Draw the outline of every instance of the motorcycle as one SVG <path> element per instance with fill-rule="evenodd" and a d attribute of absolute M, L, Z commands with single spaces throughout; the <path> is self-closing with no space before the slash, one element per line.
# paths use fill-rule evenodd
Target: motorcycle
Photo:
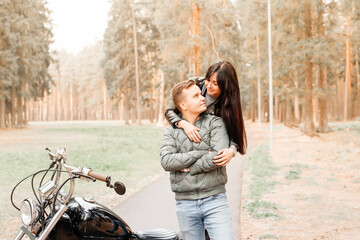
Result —
<path fill-rule="evenodd" d="M 13 189 L 11 195 L 11 201 L 14 207 L 20 211 L 23 225 L 13 240 L 21 240 L 25 235 L 32 240 L 61 240 L 96 239 L 141 240 L 177 240 L 181 237 L 171 230 L 163 229 L 156 229 L 148 231 L 142 231 L 134 232 L 124 220 L 111 210 L 97 202 L 92 197 L 72 197 L 75 187 L 75 179 L 95 182 L 96 180 L 105 182 L 107 187 L 114 189 L 117 194 L 122 195 L 126 192 L 125 185 L 118 181 L 111 185 L 111 177 L 103 175 L 85 167 L 76 168 L 65 164 L 67 158 L 66 147 L 59 147 L 55 153 L 48 148 L 51 163 L 48 169 L 41 170 L 22 179 Z M 31 177 L 32 190 L 35 196 L 36 200 L 27 198 L 22 201 L 20 208 L 15 205 L 13 198 L 15 190 L 22 182 Z M 38 189 L 38 193 L 36 193 L 34 185 L 34 178 L 40 174 L 43 174 Z M 70 175 L 64 181 L 60 182 L 62 173 Z M 52 173 L 51 178 L 43 184 L 45 178 L 48 173 Z M 68 182 L 70 186 L 67 192 L 64 187 Z"/>

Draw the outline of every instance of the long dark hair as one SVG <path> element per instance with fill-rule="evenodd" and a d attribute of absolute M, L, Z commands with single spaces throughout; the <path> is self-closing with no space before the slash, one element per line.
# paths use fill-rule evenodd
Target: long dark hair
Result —
<path fill-rule="evenodd" d="M 242 112 L 240 96 L 240 90 L 236 71 L 232 64 L 226 61 L 221 61 L 217 62 L 209 67 L 206 74 L 205 79 L 209 80 L 211 76 L 215 73 L 217 73 L 217 83 L 221 91 L 221 93 L 215 106 L 216 111 L 216 115 L 220 116 L 224 122 L 228 133 L 231 140 L 238 145 L 238 151 L 242 154 L 246 154 L 247 142 L 247 138 L 243 119 Z"/>

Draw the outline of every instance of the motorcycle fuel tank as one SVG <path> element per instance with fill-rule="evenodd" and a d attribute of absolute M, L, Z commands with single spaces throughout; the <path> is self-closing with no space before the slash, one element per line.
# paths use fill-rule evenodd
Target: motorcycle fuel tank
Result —
<path fill-rule="evenodd" d="M 106 207 L 88 198 L 75 197 L 68 202 L 68 208 L 49 236 L 49 239 L 116 239 L 123 240 L 131 238 L 131 230 L 127 223 L 124 221 L 115 213 Z"/>

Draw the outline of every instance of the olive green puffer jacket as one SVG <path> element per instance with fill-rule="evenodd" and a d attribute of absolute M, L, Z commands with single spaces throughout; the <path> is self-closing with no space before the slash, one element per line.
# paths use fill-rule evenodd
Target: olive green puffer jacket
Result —
<path fill-rule="evenodd" d="M 168 127 L 164 133 L 162 145 L 160 153 L 162 166 L 165 170 L 170 172 L 171 189 L 176 194 L 175 198 L 178 200 L 191 200 L 205 198 L 216 194 L 225 192 L 225 185 L 227 181 L 226 167 L 218 166 L 213 163 L 213 158 L 219 150 L 229 147 L 229 138 L 224 124 L 221 118 L 214 115 L 204 114 L 193 124 L 200 129 L 200 134 L 202 138 L 200 143 L 195 143 L 189 140 L 189 139 L 183 130 L 178 128 Z M 186 168 L 190 168 L 190 173 L 179 171 Z"/>

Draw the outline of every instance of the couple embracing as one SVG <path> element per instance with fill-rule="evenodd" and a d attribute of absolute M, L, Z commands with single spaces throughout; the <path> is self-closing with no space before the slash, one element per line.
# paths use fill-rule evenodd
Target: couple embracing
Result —
<path fill-rule="evenodd" d="M 164 134 L 160 155 L 163 168 L 170 172 L 171 190 L 175 192 L 176 204 L 176 211 L 181 232 L 185 240 L 200 240 L 205 239 L 205 228 L 212 240 L 222 240 L 233 239 L 231 214 L 227 200 L 225 186 L 227 181 L 226 166 L 237 153 L 245 154 L 247 145 L 245 128 L 242 115 L 239 84 L 235 68 L 228 61 L 220 61 L 210 66 L 204 78 L 193 78 L 176 84 L 172 90 L 172 97 L 174 105 L 166 110 L 165 116 L 172 126 L 167 128 Z"/>

